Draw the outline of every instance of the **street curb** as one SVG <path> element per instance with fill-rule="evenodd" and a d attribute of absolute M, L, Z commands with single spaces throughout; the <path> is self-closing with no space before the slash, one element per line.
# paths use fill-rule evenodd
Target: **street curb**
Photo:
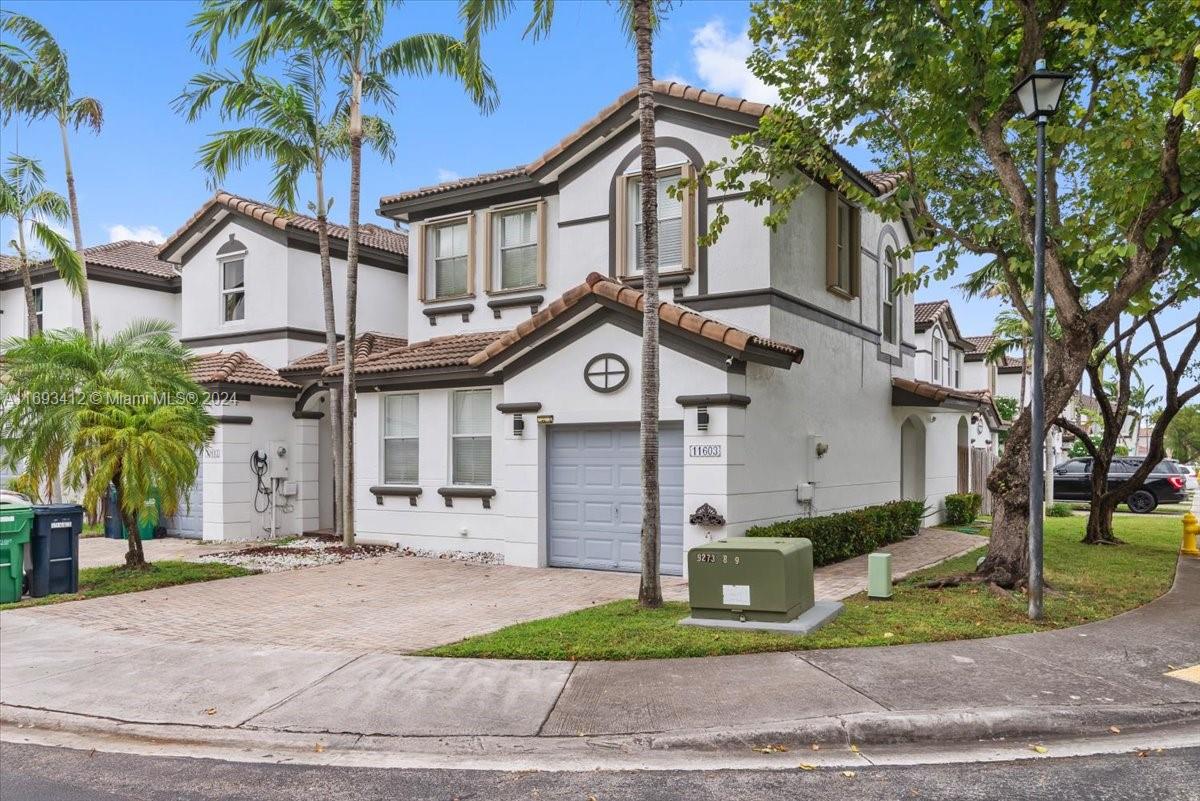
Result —
<path fill-rule="evenodd" d="M 485 766 L 496 761 L 524 760 L 533 765 L 649 766 L 678 754 L 746 759 L 768 744 L 807 754 L 814 743 L 824 747 L 827 758 L 855 747 L 913 746 L 932 749 L 993 743 L 1038 741 L 1059 738 L 1111 737 L 1114 725 L 1123 735 L 1152 734 L 1181 729 L 1200 730 L 1200 702 L 1151 706 L 1025 707 L 1008 710 L 952 710 L 941 712 L 869 712 L 718 730 L 683 730 L 676 732 L 566 737 L 552 736 L 413 736 L 344 732 L 302 732 L 242 727 L 140 723 L 0 704 L 0 740 L 134 753 L 171 753 L 240 761 L 259 755 L 319 763 L 327 759 L 368 764 L 391 759 L 413 767 L 469 764 Z"/>
<path fill-rule="evenodd" d="M 1111 732 L 1112 727 L 1127 731 L 1200 723 L 1200 702 L 1146 706 L 1108 706 L 1094 707 L 1066 706 L 1016 707 L 1008 709 L 872 712 L 813 718 L 791 722 L 703 731 L 640 735 L 645 745 L 652 748 L 712 751 L 780 745 L 790 748 L 808 747 L 814 744 L 867 745 L 958 743 L 1006 739 L 1097 735 Z"/>

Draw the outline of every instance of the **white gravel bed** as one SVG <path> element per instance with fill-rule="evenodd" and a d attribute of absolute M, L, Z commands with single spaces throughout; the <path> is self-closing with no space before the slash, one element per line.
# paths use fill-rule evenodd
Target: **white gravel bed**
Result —
<path fill-rule="evenodd" d="M 504 562 L 503 554 L 492 552 L 443 551 L 402 547 L 385 544 L 363 543 L 350 550 L 336 541 L 306 537 L 282 543 L 266 543 L 248 548 L 207 554 L 194 561 L 229 564 L 266 573 L 276 572 L 363 559 L 394 556 L 437 559 L 498 566 Z"/>

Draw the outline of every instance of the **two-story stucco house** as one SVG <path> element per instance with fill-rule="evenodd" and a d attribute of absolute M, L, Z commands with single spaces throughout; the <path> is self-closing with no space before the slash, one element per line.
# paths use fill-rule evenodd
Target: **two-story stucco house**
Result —
<path fill-rule="evenodd" d="M 641 275 L 637 255 L 639 174 L 636 95 L 630 91 L 530 164 L 383 197 L 380 214 L 410 224 L 410 280 L 406 301 L 409 344 L 368 354 L 359 364 L 356 512 L 360 536 L 420 547 L 498 552 L 512 564 L 636 570 L 640 524 L 638 427 L 641 375 Z M 661 464 L 664 573 L 686 574 L 686 550 L 710 537 L 739 534 L 757 523 L 842 510 L 903 497 L 927 499 L 932 520 L 942 513 L 942 497 L 962 485 L 958 443 L 971 415 L 991 407 L 988 399 L 918 378 L 912 299 L 890 292 L 898 275 L 912 266 L 898 256 L 910 239 L 906 222 L 885 223 L 817 180 L 798 198 L 788 222 L 773 233 L 741 194 L 718 196 L 703 186 L 672 199 L 666 187 L 730 152 L 729 136 L 754 130 L 766 106 L 673 83 L 656 83 L 661 277 Z M 894 175 L 862 173 L 843 161 L 844 172 L 866 191 L 881 195 L 896 188 Z M 731 220 L 714 247 L 696 245 L 719 203 Z M 338 379 L 336 367 L 311 386 Z"/>

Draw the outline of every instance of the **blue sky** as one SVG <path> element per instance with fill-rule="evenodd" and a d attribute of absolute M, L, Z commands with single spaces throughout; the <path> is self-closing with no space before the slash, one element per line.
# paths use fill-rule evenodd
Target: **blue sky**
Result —
<path fill-rule="evenodd" d="M 73 135 L 72 146 L 85 240 L 90 245 L 123 238 L 158 238 L 169 235 L 213 192 L 205 174 L 194 166 L 198 147 L 222 124 L 214 116 L 190 125 L 169 107 L 190 77 L 205 66 L 189 46 L 188 22 L 198 7 L 194 2 L 138 0 L 5 0 L 4 8 L 31 15 L 48 27 L 69 54 L 75 94 L 99 97 L 105 108 L 105 128 L 99 136 L 84 132 Z M 399 85 L 400 102 L 391 120 L 398 134 L 397 159 L 389 165 L 371 154 L 364 157 L 364 221 L 380 196 L 462 175 L 498 169 L 531 161 L 635 83 L 634 55 L 608 3 L 559 1 L 553 33 L 537 44 L 521 38 L 525 19 L 519 14 L 485 40 L 485 55 L 502 92 L 498 111 L 482 117 L 453 83 L 441 78 L 410 79 Z M 684 80 L 716 90 L 769 102 L 774 98 L 746 69 L 748 3 L 737 0 L 686 0 L 671 11 L 656 42 L 655 77 Z M 55 188 L 63 192 L 61 147 L 53 124 L 41 122 L 0 127 L 0 148 L 6 154 L 16 150 L 41 159 Z M 395 38 L 419 31 L 459 32 L 456 2 L 410 2 L 393 15 L 388 36 Z M 988 333 L 1001 306 L 997 301 L 964 301 L 951 279 L 918 292 L 918 299 L 950 298 L 965 335 Z M 226 190 L 267 200 L 270 175 L 266 165 L 252 165 L 226 182 Z M 331 217 L 344 220 L 348 170 L 336 166 L 328 183 L 335 201 Z M 870 153 L 851 149 L 843 152 L 862 168 L 871 168 Z M 931 263 L 930 254 L 921 254 L 917 263 Z M 2 231 L 5 244 L 14 232 Z"/>

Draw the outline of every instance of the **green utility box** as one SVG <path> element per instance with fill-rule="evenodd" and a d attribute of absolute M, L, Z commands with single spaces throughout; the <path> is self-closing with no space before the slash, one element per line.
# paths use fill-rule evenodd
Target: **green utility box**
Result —
<path fill-rule="evenodd" d="M 688 584 L 692 618 L 743 621 L 786 622 L 794 619 L 814 606 L 812 542 L 804 538 L 762 538 L 732 537 L 693 548 L 689 552 Z"/>
<path fill-rule="evenodd" d="M 0 504 L 0 603 L 9 603 L 21 600 L 23 589 L 25 546 L 30 540 L 33 512 L 32 505 L 26 500 L 6 494 Z"/>

